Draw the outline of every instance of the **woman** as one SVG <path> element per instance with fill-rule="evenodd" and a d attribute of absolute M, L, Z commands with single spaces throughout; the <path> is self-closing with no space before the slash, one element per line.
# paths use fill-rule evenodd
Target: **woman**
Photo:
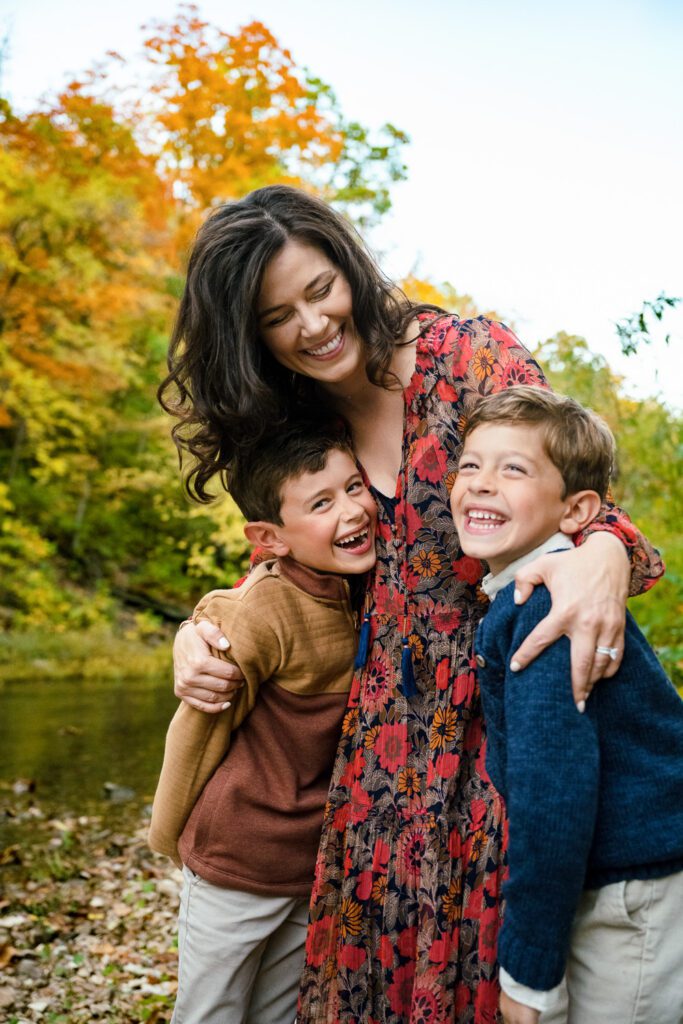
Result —
<path fill-rule="evenodd" d="M 484 737 L 472 646 L 473 632 L 484 608 L 478 591 L 481 563 L 462 556 L 448 507 L 465 412 L 481 395 L 522 382 L 545 386 L 542 372 L 509 330 L 483 319 L 462 322 L 431 307 L 413 307 L 381 274 L 350 227 L 319 200 L 286 186 L 264 188 L 213 213 L 198 235 L 170 354 L 171 374 L 161 389 L 167 409 L 180 417 L 175 440 L 196 459 L 188 485 L 203 500 L 211 476 L 227 471 L 235 448 L 315 402 L 334 407 L 350 425 L 356 452 L 379 506 L 378 561 L 367 596 L 356 673 L 327 806 L 314 887 L 300 1007 L 301 1024 L 494 1022 L 498 1000 L 495 954 L 504 859 L 504 816 L 484 769 Z M 542 577 L 553 593 L 554 619 L 520 649 L 517 659 L 523 666 L 540 644 L 565 631 L 578 640 L 577 682 L 584 683 L 611 668 L 607 648 L 619 648 L 631 559 L 631 590 L 645 590 L 662 571 L 658 557 L 618 509 L 606 507 L 579 547 L 554 564 L 551 555 L 527 575 L 530 584 Z M 228 673 L 190 624 L 177 638 L 178 694 L 207 709 L 224 698 Z"/>

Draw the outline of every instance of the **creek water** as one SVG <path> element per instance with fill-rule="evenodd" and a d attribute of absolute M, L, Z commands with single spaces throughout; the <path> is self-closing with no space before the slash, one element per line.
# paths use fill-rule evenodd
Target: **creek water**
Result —
<path fill-rule="evenodd" d="M 6 810 L 0 823 L 0 847 L 15 840 L 12 816 L 7 814 L 16 790 L 29 787 L 36 802 L 49 814 L 103 815 L 120 821 L 137 816 L 152 798 L 161 763 L 165 732 L 176 705 L 167 674 L 158 679 L 84 680 L 62 680 L 9 683 L 0 688 L 0 798 Z"/>

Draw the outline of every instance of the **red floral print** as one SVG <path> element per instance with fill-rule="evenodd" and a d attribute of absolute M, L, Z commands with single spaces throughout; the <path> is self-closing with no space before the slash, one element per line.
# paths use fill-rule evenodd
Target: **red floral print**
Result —
<path fill-rule="evenodd" d="M 487 605 L 479 589 L 482 564 L 462 554 L 447 500 L 455 476 L 466 415 L 480 396 L 521 383 L 546 386 L 540 369 L 508 328 L 481 318 L 469 321 L 443 316 L 424 319 L 413 378 L 405 393 L 405 429 L 402 465 L 393 502 L 379 502 L 378 559 L 372 582 L 371 644 L 365 668 L 358 670 L 349 702 L 355 713 L 345 723 L 329 797 L 317 865 L 298 1024 L 486 1024 L 499 1022 L 496 945 L 501 914 L 500 889 L 505 875 L 505 819 L 502 804 L 484 769 L 485 738 L 472 644 L 474 630 Z M 621 511 L 605 504 L 601 517 L 587 530 L 608 529 L 622 539 L 632 556 L 632 592 L 645 590 L 661 572 L 661 561 Z M 407 697 L 401 683 L 402 636 L 410 637 L 417 694 Z"/>

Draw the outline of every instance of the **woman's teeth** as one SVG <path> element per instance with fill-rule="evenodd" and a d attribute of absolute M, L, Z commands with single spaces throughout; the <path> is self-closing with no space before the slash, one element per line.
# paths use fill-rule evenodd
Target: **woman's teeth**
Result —
<path fill-rule="evenodd" d="M 330 353 L 340 344 L 342 336 L 342 329 L 340 329 L 331 340 L 323 345 L 313 349 L 309 349 L 303 350 L 308 354 L 314 356 L 322 356 Z"/>
<path fill-rule="evenodd" d="M 368 531 L 367 528 L 339 541 L 335 542 L 335 546 L 342 548 L 345 548 L 358 546 L 366 541 L 368 536 Z"/>

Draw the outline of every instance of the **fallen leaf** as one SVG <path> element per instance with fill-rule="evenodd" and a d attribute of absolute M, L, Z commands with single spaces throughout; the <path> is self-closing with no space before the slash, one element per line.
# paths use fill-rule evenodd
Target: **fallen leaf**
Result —
<path fill-rule="evenodd" d="M 0 969 L 2 969 L 10 963 L 14 957 L 18 955 L 17 951 L 13 946 L 8 943 L 0 944 Z"/>

